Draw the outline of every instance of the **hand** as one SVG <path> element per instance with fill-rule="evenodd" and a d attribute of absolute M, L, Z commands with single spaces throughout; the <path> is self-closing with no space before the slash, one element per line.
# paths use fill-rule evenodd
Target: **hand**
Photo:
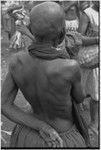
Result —
<path fill-rule="evenodd" d="M 33 41 L 35 41 L 35 38 L 34 37 L 29 30 L 25 25 L 20 25 L 20 24 L 16 26 L 17 30 L 17 31 L 21 32 L 21 33 L 26 35 L 27 36 Z"/>
<path fill-rule="evenodd" d="M 48 145 L 50 147 L 63 147 L 63 141 L 59 135 L 52 127 L 46 126 L 44 127 L 39 131 L 41 136 L 45 141 Z"/>
<path fill-rule="evenodd" d="M 17 26 L 16 24 L 16 29 L 23 34 L 27 35 L 28 37 L 30 33 L 30 32 L 28 28 L 24 25 L 18 24 Z"/>

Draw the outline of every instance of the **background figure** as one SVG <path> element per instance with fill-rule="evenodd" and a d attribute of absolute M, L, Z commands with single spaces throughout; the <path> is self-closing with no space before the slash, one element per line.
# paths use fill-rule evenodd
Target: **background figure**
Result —
<path fill-rule="evenodd" d="M 99 77 L 98 78 L 99 70 L 98 68 L 94 69 L 82 69 L 83 84 L 85 84 L 85 88 L 84 86 L 86 92 L 91 96 L 90 107 L 91 123 L 89 127 L 91 129 L 89 130 L 93 132 L 93 135 L 94 133 L 98 134 L 98 107 L 99 95 L 98 97 L 99 93 L 99 87 L 98 83 Z M 99 1 L 93 1 L 91 6 L 83 10 L 82 16 L 80 21 L 79 32 L 90 37 L 94 37 L 99 36 L 99 5 Z M 95 53 L 95 51 L 98 55 L 98 47 L 96 44 L 95 48 L 93 45 L 92 48 L 94 52 L 92 53 Z M 90 59 L 89 56 L 88 59 Z"/>
<path fill-rule="evenodd" d="M 11 28 L 10 33 L 10 37 L 9 41 L 14 34 L 16 30 L 16 24 L 15 26 L 16 16 L 15 18 L 12 14 L 12 12 L 16 5 L 19 6 L 19 1 L 13 1 L 15 2 L 11 1 L 7 1 L 6 4 L 7 9 L 7 13 L 9 16 L 11 24 L 10 28 Z"/>
<path fill-rule="evenodd" d="M 65 16 L 66 22 L 65 20 L 66 24 L 66 32 L 76 32 L 78 30 L 79 24 L 79 20 L 80 14 L 78 6 L 78 1 L 67 1 L 69 2 L 64 2 L 65 4 Z"/>
<path fill-rule="evenodd" d="M 64 1 L 63 3 L 66 8 L 65 8 L 65 14 L 66 22 L 65 20 L 66 24 L 66 32 L 78 32 L 79 24 L 80 15 L 80 11 L 79 7 L 80 9 L 79 4 L 81 2 L 77 1 L 70 1 L 66 2 Z M 79 48 L 80 47 L 76 47 L 76 45 L 74 51 L 72 51 L 69 53 L 71 58 L 73 58 L 78 54 Z M 81 105 L 81 110 L 84 110 L 83 105 L 81 102 L 80 107 Z M 69 6 L 69 9 L 66 9 L 68 8 Z"/>
<path fill-rule="evenodd" d="M 6 5 L 7 2 L 3 3 L 1 5 L 1 21 L 2 29 L 4 29 L 4 30 L 7 34 L 9 41 L 11 37 L 11 19 L 7 12 L 7 3 Z"/>
<path fill-rule="evenodd" d="M 68 33 L 74 34 L 78 32 L 79 22 L 80 17 L 80 13 L 78 5 L 78 1 L 67 1 L 69 2 L 64 2 L 65 4 L 65 10 L 64 8 L 65 12 L 65 16 L 66 30 L 66 34 L 70 34 Z M 74 59 L 77 55 L 79 50 L 79 46 L 78 45 L 77 47 L 75 43 L 75 48 L 72 49 L 72 47 L 69 51 L 69 54 L 71 59 Z M 65 41 L 66 45 L 68 45 L 68 41 L 66 39 Z M 77 35 L 77 40 L 79 43 L 79 38 Z"/>
<path fill-rule="evenodd" d="M 18 26 L 19 24 L 26 25 L 28 26 L 29 22 L 29 10 L 27 9 L 28 3 L 27 1 L 27 3 L 23 2 L 24 3 L 20 3 L 20 5 L 16 5 L 15 3 L 15 5 L 11 5 L 8 10 L 8 12 L 11 17 L 12 18 L 13 18 L 15 22 L 14 21 L 15 25 L 16 23 L 15 28 L 17 24 Z M 11 40 L 10 47 L 11 49 L 24 50 L 26 49 L 27 51 L 27 48 L 30 42 L 29 43 L 29 39 L 22 35 L 21 34 L 18 30 L 17 32 L 17 27 L 16 29 L 15 34 L 13 36 Z M 27 40 L 27 45 L 26 43 Z"/>
<path fill-rule="evenodd" d="M 25 11 L 26 11 L 26 15 L 29 17 L 30 12 L 33 7 L 34 7 L 34 2 L 36 1 L 24 1 L 23 3 Z M 25 42 L 25 49 L 27 50 L 32 41 L 31 38 L 30 38 L 27 36 L 23 34 L 22 33 L 23 37 L 23 38 Z M 26 26 L 28 27 L 28 25 Z M 26 29 L 28 28 L 25 29 L 27 31 Z"/>
<path fill-rule="evenodd" d="M 66 29 L 66 33 L 71 32 L 77 32 L 79 25 L 79 14 L 78 1 L 63 1 L 60 3 L 63 8 L 65 12 L 65 19 Z M 65 38 L 64 40 L 59 46 L 60 49 L 62 49 L 66 50 L 65 46 L 67 41 L 66 40 Z M 71 54 L 70 57 L 72 58 Z M 76 53 L 75 51 L 74 53 Z"/>

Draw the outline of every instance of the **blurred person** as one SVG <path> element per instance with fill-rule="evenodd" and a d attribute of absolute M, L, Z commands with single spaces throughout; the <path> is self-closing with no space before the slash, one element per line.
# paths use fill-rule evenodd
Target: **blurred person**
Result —
<path fill-rule="evenodd" d="M 65 19 L 66 29 L 66 33 L 74 32 L 78 32 L 77 31 L 79 24 L 79 15 L 78 2 L 76 1 L 63 1 L 59 4 L 63 7 L 65 14 Z M 65 46 L 66 44 L 66 39 L 64 39 L 64 40 L 58 47 L 58 49 L 62 49 L 66 50 Z M 72 57 L 71 55 L 70 57 Z"/>
<path fill-rule="evenodd" d="M 78 1 L 69 1 L 67 2 L 66 1 L 64 5 L 65 9 L 64 7 L 65 11 L 65 16 L 66 22 L 65 20 L 66 24 L 66 32 L 76 32 L 78 29 L 79 24 L 79 20 L 80 14 L 78 6 Z M 66 2 L 67 3 L 67 7 L 66 4 Z"/>
<path fill-rule="evenodd" d="M 95 68 L 96 69 L 90 69 L 89 67 L 86 69 L 82 69 L 82 73 L 84 88 L 87 94 L 89 94 L 90 97 L 91 95 L 90 106 L 90 110 L 91 122 L 89 126 L 90 132 L 92 132 L 92 134 L 97 134 L 98 136 L 98 115 L 99 99 L 99 69 L 96 65 Z M 83 35 L 85 35 L 89 37 L 94 37 L 99 36 L 99 1 L 92 1 L 92 5 L 89 7 L 83 10 L 82 16 L 80 20 L 79 32 Z M 92 44 L 92 47 L 88 48 L 90 47 L 87 48 L 89 53 L 89 48 L 90 49 L 92 49 L 92 56 L 97 55 L 98 55 L 98 51 L 99 49 L 98 45 L 93 46 Z M 88 59 L 89 61 L 90 57 L 88 53 Z M 85 49 L 86 51 L 86 48 Z"/>
<path fill-rule="evenodd" d="M 27 9 L 28 1 L 27 3 L 23 2 L 21 3 L 19 4 L 21 5 L 14 4 L 16 5 L 12 4 L 8 9 L 8 13 L 14 21 L 15 27 L 14 25 L 15 29 L 15 30 L 12 37 L 9 48 L 12 49 L 17 49 L 17 51 L 20 50 L 27 49 L 28 45 L 30 44 L 30 40 L 24 36 L 23 37 L 19 31 L 17 31 L 16 26 L 18 24 L 25 24 L 25 25 L 29 24 L 29 11 L 31 10 Z"/>
<path fill-rule="evenodd" d="M 84 20 L 82 19 L 82 11 L 86 9 L 90 6 L 90 1 L 80 1 L 78 4 L 78 1 L 66 1 L 62 2 L 64 3 L 64 8 L 66 16 L 65 19 L 66 17 L 66 30 L 67 34 L 69 32 L 73 33 L 75 32 L 79 32 L 80 28 L 80 26 L 81 22 L 82 22 L 83 26 L 84 29 L 85 27 Z M 73 59 L 77 58 L 79 51 L 81 51 L 82 47 L 78 46 L 74 46 L 76 47 L 73 49 L 71 48 L 69 51 L 70 57 L 71 59 L 75 58 Z M 82 102 L 81 107 L 82 108 L 80 109 L 85 110 L 85 106 Z M 85 83 L 82 84 L 84 84 L 83 87 L 85 86 Z M 65 43 L 66 45 L 66 41 L 65 39 Z M 68 40 L 67 43 L 68 45 Z M 80 21 L 82 20 L 84 21 Z"/>
<path fill-rule="evenodd" d="M 77 33 L 79 25 L 79 20 L 80 14 L 78 6 L 78 1 L 64 1 L 63 3 L 65 14 L 65 20 L 66 28 L 66 32 L 68 35 L 73 33 L 73 34 Z M 73 48 L 73 51 L 72 48 L 70 49 L 69 54 L 71 59 L 73 59 L 75 55 L 77 55 L 79 48 L 77 47 L 75 47 L 75 52 Z M 68 40 L 65 39 L 65 45 L 68 45 Z M 79 39 L 79 37 L 77 36 L 78 41 Z"/>
<path fill-rule="evenodd" d="M 8 22 L 7 27 L 9 28 L 8 35 L 10 41 L 11 38 L 14 34 L 16 30 L 15 23 L 16 18 L 12 15 L 12 11 L 15 9 L 15 5 L 19 5 L 19 3 L 20 2 L 15 1 L 17 2 L 10 1 L 6 1 L 5 6 L 6 12 L 6 16 L 8 16 Z M 21 6 L 17 6 L 19 7 Z"/>
<path fill-rule="evenodd" d="M 2 29 L 4 29 L 4 30 L 7 34 L 9 40 L 11 36 L 10 37 L 11 27 L 11 20 L 9 16 L 9 14 L 8 16 L 6 9 L 7 11 L 7 7 L 6 4 L 7 2 L 4 3 L 2 3 L 1 6 L 1 23 L 2 27 L 1 25 Z"/>

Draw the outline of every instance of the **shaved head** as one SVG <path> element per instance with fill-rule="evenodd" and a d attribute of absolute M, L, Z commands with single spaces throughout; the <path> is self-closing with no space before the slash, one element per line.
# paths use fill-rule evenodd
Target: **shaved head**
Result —
<path fill-rule="evenodd" d="M 55 40 L 53 39 L 58 37 L 57 36 L 61 34 L 61 32 L 65 26 L 65 17 L 63 9 L 56 3 L 54 2 L 43 2 L 43 3 L 38 5 L 34 7 L 33 8 L 30 13 L 30 28 L 33 35 L 37 38 L 43 38 L 49 40 Z"/>

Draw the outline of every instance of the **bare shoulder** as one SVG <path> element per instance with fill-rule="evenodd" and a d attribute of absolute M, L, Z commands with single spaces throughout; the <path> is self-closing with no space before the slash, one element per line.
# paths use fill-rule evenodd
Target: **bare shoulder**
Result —
<path fill-rule="evenodd" d="M 28 54 L 29 53 L 23 52 L 19 52 L 15 54 L 11 57 L 11 59 L 9 65 L 9 69 L 12 70 L 16 67 L 17 67 L 19 63 L 20 63 L 25 59 Z"/>
<path fill-rule="evenodd" d="M 74 70 L 72 71 L 76 72 L 80 69 L 79 65 L 77 61 L 73 59 L 68 59 L 70 60 L 66 60 L 64 65 L 65 65 L 66 68 L 70 70 Z"/>
<path fill-rule="evenodd" d="M 64 64 L 64 68 L 63 66 L 64 70 L 63 72 L 65 76 L 67 79 L 68 77 L 72 79 L 73 78 L 81 77 L 80 76 L 80 67 L 77 61 L 73 59 L 69 59 L 65 61 Z"/>
<path fill-rule="evenodd" d="M 88 23 L 89 22 L 89 18 L 86 13 L 87 12 L 83 12 L 80 18 L 81 21 L 84 22 Z"/>

